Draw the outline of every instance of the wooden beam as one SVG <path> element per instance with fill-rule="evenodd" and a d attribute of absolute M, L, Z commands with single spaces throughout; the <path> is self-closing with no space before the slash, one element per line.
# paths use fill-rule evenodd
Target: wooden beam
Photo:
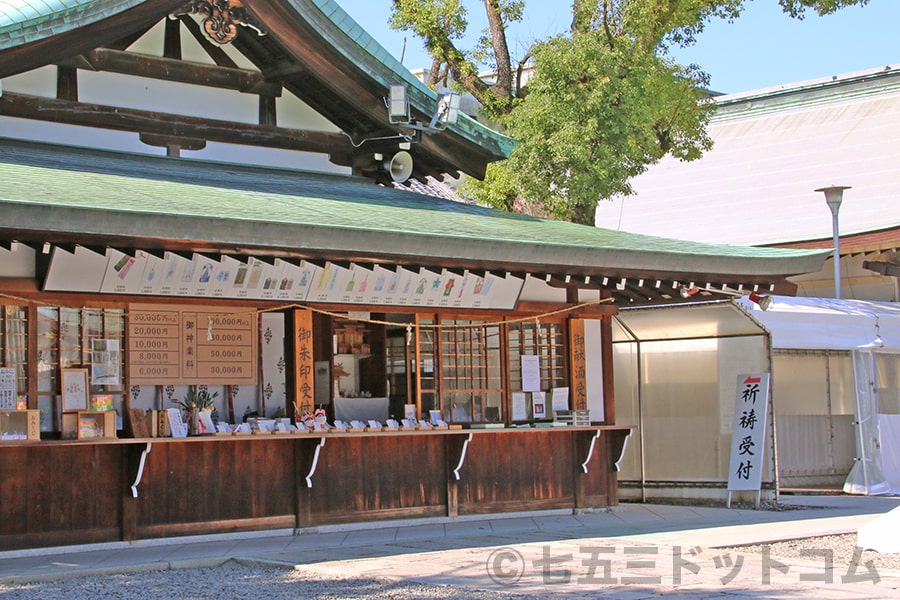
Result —
<path fill-rule="evenodd" d="M 272 96 L 261 95 L 259 98 L 259 116 L 258 121 L 260 125 L 277 126 L 277 111 L 276 98 Z"/>
<path fill-rule="evenodd" d="M 74 101 L 78 101 L 78 92 L 77 69 L 60 65 L 57 69 L 57 98 L 61 100 Z"/>
<path fill-rule="evenodd" d="M 195 85 L 225 89 L 276 97 L 280 97 L 282 93 L 281 83 L 267 81 L 261 73 L 244 69 L 217 66 L 115 50 L 101 48 L 87 52 L 77 58 L 60 64 L 99 71 L 103 71 Z"/>
<path fill-rule="evenodd" d="M 165 25 L 164 46 L 163 54 L 166 58 L 173 59 L 182 59 L 182 49 L 180 33 L 180 20 L 176 19 L 166 19 Z"/>
<path fill-rule="evenodd" d="M 340 156 L 352 154 L 352 147 L 347 137 L 342 134 L 292 129 L 241 123 L 171 114 L 60 100 L 13 93 L 4 93 L 0 100 L 0 115 L 75 125 L 174 137 L 311 152 Z"/>
<path fill-rule="evenodd" d="M 166 148 L 167 152 L 167 156 L 180 156 L 180 151 L 184 150 L 197 151 L 206 148 L 206 141 L 189 138 L 184 138 L 168 136 L 161 136 L 144 133 L 140 133 L 140 141 L 150 146 Z"/>

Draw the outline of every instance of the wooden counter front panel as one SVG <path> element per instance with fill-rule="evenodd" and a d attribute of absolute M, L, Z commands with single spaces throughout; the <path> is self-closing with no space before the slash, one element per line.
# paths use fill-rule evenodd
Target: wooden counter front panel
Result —
<path fill-rule="evenodd" d="M 137 501 L 136 534 L 140 538 L 259 529 L 264 524 L 274 527 L 291 527 L 294 521 L 294 489 L 297 484 L 294 472 L 292 440 L 250 440 L 219 442 L 212 439 L 203 442 L 169 443 L 154 444 L 147 458 Z"/>
<path fill-rule="evenodd" d="M 392 518 L 446 515 L 447 486 L 445 444 L 445 436 L 414 435 L 363 437 L 344 436 L 328 439 L 321 451 L 310 494 L 312 524 L 335 523 Z"/>
<path fill-rule="evenodd" d="M 468 446 L 465 462 L 461 470 L 458 495 L 459 514 L 480 514 L 496 512 L 572 507 L 574 499 L 573 473 L 575 468 L 571 432 L 556 431 L 501 432 L 475 435 Z"/>
<path fill-rule="evenodd" d="M 120 537 L 121 507 L 120 496 L 122 473 L 121 453 L 119 447 L 96 445 L 57 448 L 35 446 L 19 447 L 8 446 L 0 448 L 0 549 L 7 549 L 114 541 Z"/>

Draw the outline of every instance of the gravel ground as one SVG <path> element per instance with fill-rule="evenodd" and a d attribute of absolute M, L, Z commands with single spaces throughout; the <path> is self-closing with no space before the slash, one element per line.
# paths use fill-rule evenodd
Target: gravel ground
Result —
<path fill-rule="evenodd" d="M 340 578 L 319 574 L 312 570 L 293 570 L 274 567 L 246 566 L 231 563 L 217 568 L 158 571 L 147 571 L 98 577 L 85 577 L 43 582 L 16 584 L 0 584 L 0 597 L 4 600 L 44 600 L 56 598 L 82 598 L 86 600 L 114 599 L 119 600 L 192 599 L 232 600 L 236 599 L 261 598 L 268 600 L 311 598 L 322 600 L 358 600 L 367 599 L 390 600 L 436 599 L 459 600 L 477 599 L 490 600 L 537 600 L 542 597 L 509 594 L 370 578 Z"/>
<path fill-rule="evenodd" d="M 120 599 L 124 600 L 187 599 L 227 599 L 264 597 L 271 600 L 305 598 L 325 600 L 358 600 L 367 599 L 390 600 L 436 599 L 457 600 L 546 600 L 546 596 L 527 595 L 430 585 L 373 578 L 341 578 L 317 572 L 313 566 L 294 570 L 275 567 L 237 564 L 232 562 L 216 568 L 137 572 L 105 576 L 95 576 L 29 583 L 0 584 L 0 600 L 45 600 L 49 598 Z M 831 555 L 835 564 L 850 565 L 853 561 L 862 568 L 870 562 L 877 571 L 900 570 L 900 553 L 882 554 L 868 550 L 857 555 L 856 534 L 849 534 L 799 539 L 769 544 L 721 548 L 738 553 L 762 553 L 767 550 L 772 559 L 792 559 L 821 562 Z"/>
<path fill-rule="evenodd" d="M 44 600 L 48 598 L 121 599 L 125 600 L 186 599 L 209 599 L 224 600 L 264 597 L 268 600 L 311 598 L 323 600 L 359 600 L 366 599 L 389 600 L 437 599 L 456 600 L 547 600 L 547 596 L 498 592 L 370 578 L 351 577 L 343 578 L 317 572 L 314 567 L 302 567 L 296 570 L 258 565 L 245 565 L 232 562 L 218 568 L 149 571 L 103 576 L 95 576 L 29 583 L 0 584 L 0 600 Z M 800 539 L 769 544 L 720 548 L 741 554 L 768 552 L 772 559 L 793 559 L 817 562 L 825 561 L 822 552 L 830 552 L 835 564 L 850 565 L 854 560 L 864 573 L 868 562 L 878 571 L 900 570 L 900 553 L 882 554 L 867 550 L 856 556 L 856 534 L 848 534 Z"/>
<path fill-rule="evenodd" d="M 857 534 L 850 534 L 826 536 L 798 539 L 762 545 L 752 545 L 727 548 L 736 552 L 753 553 L 761 554 L 768 547 L 770 556 L 774 558 L 786 558 L 821 562 L 828 556 L 832 557 L 832 561 L 837 564 L 849 565 L 853 562 L 858 565 L 864 565 L 871 561 L 876 570 L 900 570 L 900 553 L 880 553 L 870 550 L 866 550 L 857 555 Z"/>

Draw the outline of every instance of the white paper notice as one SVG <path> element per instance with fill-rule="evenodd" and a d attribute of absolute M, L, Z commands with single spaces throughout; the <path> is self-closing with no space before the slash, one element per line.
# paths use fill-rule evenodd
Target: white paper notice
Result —
<path fill-rule="evenodd" d="M 512 395 L 512 416 L 511 414 L 512 421 L 522 421 L 527 420 L 527 403 L 526 394 L 523 392 L 513 392 Z"/>
<path fill-rule="evenodd" d="M 552 410 L 555 412 L 569 410 L 569 387 L 560 387 L 558 388 L 553 388 L 551 392 Z"/>
<path fill-rule="evenodd" d="M 522 388 L 524 392 L 541 391 L 540 378 L 540 367 L 539 356 L 535 355 L 521 355 Z"/>

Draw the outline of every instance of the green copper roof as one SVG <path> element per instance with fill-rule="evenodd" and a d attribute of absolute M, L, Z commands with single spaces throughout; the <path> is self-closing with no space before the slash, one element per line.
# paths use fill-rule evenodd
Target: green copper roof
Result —
<path fill-rule="evenodd" d="M 54 35 L 77 28 L 83 23 L 96 21 L 128 9 L 140 4 L 147 0 L 0 0 L 0 49 L 12 47 Z"/>
<path fill-rule="evenodd" d="M 427 111 L 436 104 L 438 97 L 437 93 L 419 80 L 400 62 L 376 41 L 333 0 L 290 0 L 301 11 L 301 6 L 307 3 L 314 4 L 343 34 L 388 69 L 370 69 L 368 73 L 388 88 L 392 84 L 402 83 L 406 85 L 412 103 Z M 513 139 L 494 131 L 461 112 L 458 123 L 450 127 L 466 137 L 474 139 L 488 134 L 499 143 L 505 156 L 509 156 L 516 143 Z M 337 49 L 349 58 L 354 59 L 340 39 L 335 36 L 329 36 L 327 28 L 319 28 L 319 32 Z M 387 21 L 387 14 L 382 17 Z"/>
<path fill-rule="evenodd" d="M 370 77 L 388 89 L 391 84 L 402 83 L 407 84 L 411 105 L 426 114 L 432 114 L 438 99 L 437 94 L 417 79 L 386 50 L 382 47 L 333 0 L 262 0 L 268 2 L 281 2 L 310 24 L 321 37 L 337 51 L 357 66 L 364 76 Z M 0 51 L 51 37 L 103 19 L 154 0 L 0 0 Z M 502 157 L 507 157 L 516 144 L 514 140 L 461 113 L 458 123 L 447 128 L 456 134 L 473 142 L 490 146 Z M 158 18 L 165 18 L 167 12 L 163 11 Z M 246 2 L 248 8 L 252 11 L 252 2 Z"/>
<path fill-rule="evenodd" d="M 6 228 L 53 233 L 100 235 L 131 239 L 183 239 L 230 247 L 252 245 L 287 251 L 333 253 L 355 256 L 392 256 L 414 261 L 418 259 L 493 262 L 515 270 L 523 265 L 590 269 L 609 269 L 680 273 L 715 273 L 753 275 L 786 275 L 819 270 L 828 252 L 710 245 L 633 234 L 509 213 L 373 185 L 369 180 L 151 156 L 122 154 L 0 139 L 0 180 L 16 184 L 3 186 L 0 198 Z"/>

